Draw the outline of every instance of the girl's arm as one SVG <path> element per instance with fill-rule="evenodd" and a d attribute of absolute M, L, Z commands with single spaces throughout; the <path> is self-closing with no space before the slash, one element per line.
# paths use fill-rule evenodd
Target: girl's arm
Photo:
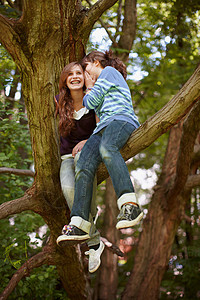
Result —
<path fill-rule="evenodd" d="M 99 117 L 95 114 L 96 123 L 98 123 L 100 121 Z"/>
<path fill-rule="evenodd" d="M 86 94 L 88 94 L 94 85 L 96 81 L 86 70 L 84 73 L 85 84 L 86 88 Z"/>
<path fill-rule="evenodd" d="M 88 109 L 95 109 L 99 107 L 102 103 L 105 95 L 112 84 L 113 83 L 106 82 L 106 84 L 104 83 L 104 79 L 98 80 L 95 83 L 95 80 L 91 77 L 89 73 L 85 72 L 84 74 L 85 78 L 85 84 L 87 88 L 86 93 L 86 94 L 83 99 L 83 105 Z"/>

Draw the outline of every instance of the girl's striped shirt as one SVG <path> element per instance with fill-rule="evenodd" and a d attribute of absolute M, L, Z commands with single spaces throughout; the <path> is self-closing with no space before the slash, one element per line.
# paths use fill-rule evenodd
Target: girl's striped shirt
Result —
<path fill-rule="evenodd" d="M 137 129 L 140 125 L 137 117 L 135 114 L 133 109 L 131 96 L 129 88 L 121 73 L 114 68 L 107 65 L 102 71 L 94 85 L 89 94 L 85 95 L 83 99 L 83 105 L 90 110 L 94 108 L 96 115 L 101 119 L 93 133 L 96 133 L 108 125 L 111 121 L 116 120 L 123 120 L 133 124 Z"/>

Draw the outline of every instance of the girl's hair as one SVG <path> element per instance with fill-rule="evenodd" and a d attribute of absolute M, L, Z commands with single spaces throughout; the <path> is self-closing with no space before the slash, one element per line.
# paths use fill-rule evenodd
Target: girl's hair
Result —
<path fill-rule="evenodd" d="M 59 126 L 60 134 L 65 137 L 66 136 L 70 133 L 71 129 L 73 129 L 75 125 L 75 122 L 73 117 L 74 109 L 73 100 L 71 96 L 70 91 L 66 83 L 67 78 L 72 68 L 77 65 L 82 69 L 82 66 L 77 62 L 71 62 L 71 63 L 65 66 L 61 73 L 59 83 L 59 98 L 58 105 L 56 105 L 56 117 L 59 113 Z"/>
<path fill-rule="evenodd" d="M 118 70 L 122 75 L 124 78 L 125 80 L 127 76 L 126 65 L 118 58 L 117 57 L 113 57 L 113 50 L 105 51 L 105 53 L 98 51 L 94 50 L 96 51 L 93 51 L 84 57 L 81 62 L 83 69 L 85 69 L 87 61 L 88 62 L 92 62 L 92 63 L 96 60 L 98 60 L 103 68 L 104 68 L 107 66 L 111 66 Z"/>

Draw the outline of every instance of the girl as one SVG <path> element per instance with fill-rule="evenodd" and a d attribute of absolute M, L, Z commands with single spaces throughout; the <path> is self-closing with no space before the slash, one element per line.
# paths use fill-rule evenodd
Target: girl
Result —
<path fill-rule="evenodd" d="M 132 107 L 132 101 L 130 91 L 125 80 L 126 76 L 126 66 L 117 58 L 113 58 L 111 51 L 103 53 L 98 51 L 93 51 L 83 59 L 82 65 L 85 70 L 85 82 L 87 89 L 83 101 L 84 106 L 88 109 L 94 109 L 100 121 L 93 133 L 84 146 L 76 166 L 75 195 L 73 207 L 71 213 L 71 220 L 65 233 L 60 240 L 70 243 L 76 243 L 88 239 L 90 235 L 91 222 L 89 220 L 89 212 L 91 207 L 92 191 L 93 182 L 96 170 L 101 161 L 104 162 L 111 177 L 116 194 L 118 198 L 118 207 L 120 211 L 116 228 L 119 229 L 130 227 L 138 223 L 143 218 L 143 213 L 139 207 L 126 164 L 120 153 L 120 149 L 124 146 L 131 134 L 140 125 Z"/>
<path fill-rule="evenodd" d="M 59 84 L 59 95 L 56 96 L 56 115 L 59 114 L 60 144 L 61 160 L 60 177 L 61 187 L 69 208 L 71 210 L 73 205 L 74 197 L 75 165 L 78 157 L 83 146 L 93 131 L 96 126 L 95 114 L 93 110 L 89 110 L 83 107 L 84 85 L 84 77 L 83 70 L 80 64 L 76 62 L 72 62 L 64 68 L 61 74 Z M 96 271 L 100 264 L 100 256 L 102 253 L 105 245 L 100 240 L 100 236 L 93 223 L 93 219 L 96 214 L 96 204 L 95 193 L 93 193 L 90 218 L 89 219 L 92 224 L 90 232 L 90 238 L 87 243 L 90 250 L 86 253 L 89 254 L 89 271 L 92 272 Z"/>

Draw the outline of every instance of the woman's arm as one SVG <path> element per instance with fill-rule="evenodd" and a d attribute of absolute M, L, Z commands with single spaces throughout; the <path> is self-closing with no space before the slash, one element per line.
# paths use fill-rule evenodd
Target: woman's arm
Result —
<path fill-rule="evenodd" d="M 87 140 L 84 140 L 80 142 L 73 148 L 72 152 L 72 156 L 75 157 L 76 154 L 81 151 L 83 147 Z"/>

